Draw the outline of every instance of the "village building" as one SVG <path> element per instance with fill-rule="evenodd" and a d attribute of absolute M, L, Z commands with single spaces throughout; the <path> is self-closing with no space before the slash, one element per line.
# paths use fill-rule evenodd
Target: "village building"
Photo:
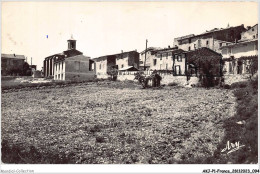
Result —
<path fill-rule="evenodd" d="M 224 74 L 228 75 L 229 74 L 243 74 L 250 73 L 250 66 L 254 61 L 257 65 L 258 53 L 258 24 L 257 24 L 252 27 L 247 27 L 249 28 L 245 31 L 241 33 L 241 39 L 234 43 L 224 46 L 221 47 L 221 52 L 223 56 L 224 66 L 223 70 Z"/>
<path fill-rule="evenodd" d="M 68 50 L 64 51 L 61 53 L 46 57 L 44 61 L 44 76 L 47 77 L 54 78 L 54 80 L 84 80 L 93 79 L 95 75 L 93 68 L 92 70 L 92 65 L 94 62 L 89 58 L 91 57 L 84 56 L 82 52 L 76 50 L 76 42 L 77 41 L 72 38 L 68 40 Z"/>
<path fill-rule="evenodd" d="M 161 49 L 163 48 L 155 47 L 148 47 L 147 49 L 141 52 L 140 53 L 139 69 L 142 70 L 149 70 L 151 66 L 153 60 L 156 56 L 156 51 Z"/>
<path fill-rule="evenodd" d="M 76 40 L 75 40 L 72 38 L 68 40 L 68 49 L 65 51 L 64 51 L 61 53 L 56 54 L 46 57 L 43 64 L 44 73 L 44 77 L 48 77 L 53 78 L 54 74 L 54 64 L 56 60 L 63 58 L 70 57 L 78 55 L 82 55 L 83 53 L 77 50 L 76 49 Z"/>
<path fill-rule="evenodd" d="M 159 49 L 161 50 L 156 50 L 155 54 L 151 60 L 152 61 L 150 65 L 150 70 L 162 70 L 171 71 L 172 73 L 173 63 L 173 58 L 172 56 L 177 53 L 183 52 L 183 50 L 176 47 L 170 48 L 172 47 L 167 47 L 169 48 Z"/>
<path fill-rule="evenodd" d="M 215 76 L 221 76 L 221 65 L 222 55 L 208 48 L 205 47 L 194 50 L 177 53 L 176 52 L 173 56 L 173 75 L 176 76 L 194 76 L 199 77 L 199 75 L 203 75 L 205 74 L 201 74 L 202 66 L 203 61 L 206 61 L 206 64 L 209 64 L 214 65 L 214 69 L 212 69 L 214 77 Z"/>
<path fill-rule="evenodd" d="M 25 57 L 24 55 L 10 54 L 1 54 L 1 74 L 2 76 L 13 75 L 23 75 L 23 68 L 25 61 Z"/>
<path fill-rule="evenodd" d="M 138 70 L 139 68 L 139 53 L 136 51 L 131 51 L 127 52 L 123 52 L 118 54 L 102 56 L 97 58 L 94 58 L 95 64 L 96 75 L 100 76 L 104 76 L 104 78 L 106 77 L 110 70 L 111 71 L 112 69 L 116 69 L 119 71 L 133 70 Z"/>
<path fill-rule="evenodd" d="M 182 37 L 174 38 L 174 45 L 178 46 L 178 48 L 188 51 L 195 50 L 204 47 L 206 47 L 216 52 L 221 53 L 220 47 L 228 45 L 232 43 L 241 39 L 241 33 L 245 31 L 246 31 L 243 24 L 239 26 L 223 28 L 216 28 L 198 35 L 191 34 L 191 35 L 184 36 Z"/>

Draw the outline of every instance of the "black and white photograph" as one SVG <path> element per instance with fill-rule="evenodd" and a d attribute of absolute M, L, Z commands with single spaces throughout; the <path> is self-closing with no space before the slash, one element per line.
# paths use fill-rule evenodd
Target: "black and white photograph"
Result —
<path fill-rule="evenodd" d="M 50 172 L 52 166 L 60 164 L 65 167 L 56 168 L 55 172 L 66 173 L 71 171 L 68 166 L 78 168 L 72 173 L 83 172 L 91 172 L 92 168 L 97 168 L 93 171 L 117 173 L 111 168 L 130 167 L 119 172 L 132 172 L 129 168 L 145 167 L 144 173 L 176 172 L 174 168 L 180 166 L 178 172 L 217 173 L 259 173 L 258 158 L 258 85 L 258 1 L 127 1 L 123 2 L 87 1 L 20 1 L 1 1 L 1 173 L 25 173 Z M 174 167 L 169 171 L 158 171 L 161 166 Z M 202 167 L 192 170 L 191 164 Z M 100 170 L 108 165 L 106 169 Z"/>

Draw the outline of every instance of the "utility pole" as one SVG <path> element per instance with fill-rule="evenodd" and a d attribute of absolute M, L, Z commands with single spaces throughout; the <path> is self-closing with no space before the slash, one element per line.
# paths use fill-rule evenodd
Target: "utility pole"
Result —
<path fill-rule="evenodd" d="M 146 58 L 147 46 L 148 40 L 146 38 L 146 43 L 145 56 L 144 66 L 144 70 L 146 70 L 145 64 L 146 62 Z"/>
<path fill-rule="evenodd" d="M 32 68 L 32 56 L 31 59 L 31 75 L 33 75 Z"/>

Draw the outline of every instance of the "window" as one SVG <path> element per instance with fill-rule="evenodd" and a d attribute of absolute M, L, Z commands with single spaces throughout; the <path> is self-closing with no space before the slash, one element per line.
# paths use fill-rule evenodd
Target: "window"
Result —
<path fill-rule="evenodd" d="M 231 54 L 231 48 L 228 48 L 228 53 Z"/>
<path fill-rule="evenodd" d="M 207 39 L 206 44 L 207 47 L 209 45 L 209 41 Z"/>
<path fill-rule="evenodd" d="M 191 49 L 190 45 L 188 48 L 189 52 Z"/>
<path fill-rule="evenodd" d="M 201 40 L 198 40 L 198 48 L 202 47 L 201 46 Z"/>
<path fill-rule="evenodd" d="M 101 69 L 101 63 L 99 66 L 99 69 Z"/>
<path fill-rule="evenodd" d="M 60 69 L 60 62 L 59 64 L 59 71 Z"/>
<path fill-rule="evenodd" d="M 121 67 L 122 69 L 124 66 L 124 64 L 122 64 Z"/>
<path fill-rule="evenodd" d="M 194 48 L 196 51 L 196 44 L 194 44 Z"/>
<path fill-rule="evenodd" d="M 178 62 L 182 62 L 182 59 L 180 55 L 179 55 L 177 60 Z"/>
<path fill-rule="evenodd" d="M 252 28 L 252 31 L 254 31 L 254 28 Z"/>
<path fill-rule="evenodd" d="M 181 70 L 180 65 L 176 65 L 175 68 L 175 73 L 176 75 L 180 75 L 181 74 Z"/>
<path fill-rule="evenodd" d="M 75 48 L 74 43 L 71 43 L 71 49 L 74 49 Z"/>
<path fill-rule="evenodd" d="M 166 64 L 166 70 L 168 70 L 168 64 Z"/>
<path fill-rule="evenodd" d="M 62 63 L 62 71 L 63 69 L 63 61 Z"/>
<path fill-rule="evenodd" d="M 157 59 L 154 59 L 153 62 L 154 66 L 155 66 L 157 62 L 156 63 Z"/>
<path fill-rule="evenodd" d="M 255 35 L 253 35 L 253 39 L 255 39 Z"/>
<path fill-rule="evenodd" d="M 222 47 L 222 43 L 219 43 L 219 47 Z"/>

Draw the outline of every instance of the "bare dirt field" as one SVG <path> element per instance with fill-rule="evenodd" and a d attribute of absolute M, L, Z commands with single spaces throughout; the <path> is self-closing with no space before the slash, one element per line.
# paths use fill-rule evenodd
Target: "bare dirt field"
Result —
<path fill-rule="evenodd" d="M 138 85 L 131 82 L 116 82 L 102 81 L 52 88 L 48 87 L 37 89 L 23 89 L 2 94 L 2 138 L 9 150 L 16 151 L 19 157 L 11 156 L 12 160 L 21 163 L 120 163 L 199 163 L 213 155 L 224 136 L 223 121 L 233 116 L 236 103 L 232 91 L 223 89 L 184 88 L 167 86 L 161 89 L 143 89 Z"/>

